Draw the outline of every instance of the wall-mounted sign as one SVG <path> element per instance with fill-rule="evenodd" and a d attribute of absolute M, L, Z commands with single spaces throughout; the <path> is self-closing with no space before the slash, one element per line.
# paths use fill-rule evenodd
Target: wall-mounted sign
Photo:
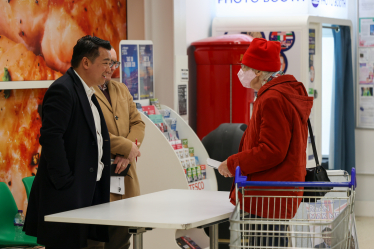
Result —
<path fill-rule="evenodd" d="M 216 17 L 243 16 L 283 16 L 310 15 L 335 18 L 347 19 L 348 14 L 347 9 L 348 0 L 216 0 Z"/>

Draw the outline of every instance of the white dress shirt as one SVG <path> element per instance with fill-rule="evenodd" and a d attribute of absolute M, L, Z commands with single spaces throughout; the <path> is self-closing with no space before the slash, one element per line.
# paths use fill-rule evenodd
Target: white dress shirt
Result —
<path fill-rule="evenodd" d="M 102 150 L 103 144 L 103 139 L 101 133 L 101 122 L 99 113 L 97 107 L 93 103 L 91 99 L 93 95 L 95 92 L 93 88 L 94 87 L 88 87 L 86 83 L 84 81 L 75 70 L 74 71 L 81 81 L 87 95 L 88 100 L 91 107 L 92 112 L 94 120 L 96 132 L 97 139 L 98 155 L 98 165 L 97 176 L 97 180 L 98 182 L 101 178 L 104 165 L 101 161 L 103 153 L 103 148 Z"/>

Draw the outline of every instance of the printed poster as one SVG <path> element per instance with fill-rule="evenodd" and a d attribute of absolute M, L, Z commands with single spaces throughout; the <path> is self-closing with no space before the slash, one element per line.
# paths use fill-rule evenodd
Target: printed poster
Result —
<path fill-rule="evenodd" d="M 359 46 L 362 47 L 373 47 L 374 45 L 374 18 L 359 18 Z"/>
<path fill-rule="evenodd" d="M 178 99 L 179 115 L 187 115 L 187 85 L 183 84 L 184 85 L 178 85 Z"/>
<path fill-rule="evenodd" d="M 309 54 L 311 55 L 315 55 L 315 29 L 309 29 Z"/>
<path fill-rule="evenodd" d="M 153 98 L 154 96 L 153 91 L 154 93 L 153 84 L 153 45 L 139 45 L 139 70 L 140 92 L 140 99 L 146 99 Z"/>
<path fill-rule="evenodd" d="M 358 1 L 359 7 L 359 17 L 374 17 L 374 1 L 370 0 L 360 0 Z"/>
<path fill-rule="evenodd" d="M 367 83 L 359 84 L 358 93 L 358 103 L 359 107 L 358 112 L 358 125 L 364 127 L 374 127 L 374 105 L 373 88 L 373 84 L 371 80 L 371 83 Z M 360 77 L 361 77 L 361 73 L 360 72 Z"/>
<path fill-rule="evenodd" d="M 42 102 L 47 89 L 18 89 L 16 90 L 0 90 L 0 169 L 0 182 L 5 182 L 11 191 L 17 205 L 18 209 L 26 211 L 27 207 L 27 198 L 25 188 L 22 181 L 22 178 L 36 175 L 40 159 L 41 147 L 39 143 L 40 129 L 42 124 L 41 120 Z"/>
<path fill-rule="evenodd" d="M 47 89 L 33 89 L 33 81 L 55 80 L 60 77 L 69 69 L 74 47 L 78 39 L 86 35 L 96 36 L 109 41 L 118 54 L 119 41 L 127 39 L 127 5 L 126 0 L 118 0 L 96 1 L 92 4 L 85 1 L 48 1 L 44 0 L 26 1 L 18 1 L 9 0 L 0 2 L 0 62 L 0 81 L 29 81 L 30 89 L 4 90 L 0 87 L 0 182 L 5 182 L 11 191 L 17 205 L 18 209 L 26 211 L 27 203 L 27 198 L 22 178 L 35 175 L 38 167 L 41 148 L 39 141 L 41 122 L 40 112 L 44 95 Z M 119 70 L 115 70 L 113 78 L 119 77 Z"/>
<path fill-rule="evenodd" d="M 359 68 L 358 75 L 359 79 L 358 83 L 357 96 L 358 107 L 357 114 L 357 122 L 359 127 L 374 128 L 374 98 L 373 94 L 374 80 L 374 46 L 374 24 L 373 18 L 360 18 L 360 36 L 359 59 Z"/>
<path fill-rule="evenodd" d="M 49 1 L 45 0 L 23 1 L 6 0 L 8 1 L 0 1 L 0 42 L 0 81 L 3 81 L 4 71 L 8 70 L 11 81 L 28 81 L 55 80 L 65 73 L 71 66 L 70 62 L 72 57 L 74 47 L 78 39 L 87 35 L 95 36 L 109 41 L 118 54 L 119 41 L 127 39 L 127 5 L 126 0 L 117 0 L 95 1 L 93 5 L 87 1 Z M 119 77 L 119 69 L 113 73 L 113 78 Z"/>
<path fill-rule="evenodd" d="M 138 81 L 138 68 L 137 45 L 126 45 L 122 44 L 121 46 L 122 74 L 122 83 L 124 83 L 128 88 L 134 100 L 138 100 L 139 98 Z"/>
<path fill-rule="evenodd" d="M 316 50 L 315 43 L 315 29 L 309 29 L 309 85 L 308 94 L 312 96 L 314 95 L 314 91 L 315 85 L 314 87 L 315 71 L 314 62 L 315 48 Z"/>

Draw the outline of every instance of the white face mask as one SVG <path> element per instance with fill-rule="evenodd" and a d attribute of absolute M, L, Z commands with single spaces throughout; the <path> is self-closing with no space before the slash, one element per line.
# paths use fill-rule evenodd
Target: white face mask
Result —
<path fill-rule="evenodd" d="M 245 71 L 245 73 L 241 68 L 237 74 L 240 81 L 243 86 L 243 87 L 247 88 L 251 88 L 250 84 L 252 80 L 256 78 L 256 75 L 254 71 L 252 70 Z"/>

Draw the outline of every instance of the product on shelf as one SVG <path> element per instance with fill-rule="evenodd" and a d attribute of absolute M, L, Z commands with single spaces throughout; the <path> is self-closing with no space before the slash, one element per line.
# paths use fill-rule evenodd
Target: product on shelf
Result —
<path fill-rule="evenodd" d="M 196 162 L 194 157 L 190 158 L 189 157 L 191 167 L 196 167 Z"/>
<path fill-rule="evenodd" d="M 200 164 L 199 160 L 197 156 L 193 157 L 195 158 L 195 161 L 196 165 L 200 165 Z"/>
<path fill-rule="evenodd" d="M 173 141 L 169 141 L 170 144 L 175 151 L 177 149 L 175 140 L 171 140 Z"/>
<path fill-rule="evenodd" d="M 161 109 L 159 110 L 160 114 L 162 114 L 165 119 L 168 118 L 170 118 L 170 112 L 171 114 L 170 109 Z"/>
<path fill-rule="evenodd" d="M 196 167 L 191 167 L 192 175 L 192 177 L 193 181 L 197 181 L 198 179 L 196 169 Z"/>
<path fill-rule="evenodd" d="M 183 148 L 184 153 L 184 157 L 187 158 L 189 157 L 189 149 L 187 148 Z"/>
<path fill-rule="evenodd" d="M 197 180 L 202 180 L 202 177 L 201 170 L 200 166 L 197 166 L 195 167 L 196 169 Z"/>
<path fill-rule="evenodd" d="M 169 141 L 174 140 L 179 140 L 179 138 L 178 131 L 176 131 L 169 129 L 168 132 L 169 139 L 168 139 Z"/>
<path fill-rule="evenodd" d="M 154 115 L 156 114 L 156 110 L 155 106 L 151 105 L 147 106 L 142 106 L 142 108 L 143 112 L 147 114 L 148 115 Z"/>
<path fill-rule="evenodd" d="M 190 157 L 194 157 L 194 147 L 190 147 L 188 148 L 189 150 L 189 155 Z"/>
<path fill-rule="evenodd" d="M 175 152 L 177 155 L 179 159 L 183 159 L 184 157 L 183 149 L 179 149 L 175 150 Z"/>
<path fill-rule="evenodd" d="M 175 131 L 176 131 L 177 121 L 175 118 L 165 118 L 165 121 L 166 123 L 170 128 L 171 129 Z"/>
<path fill-rule="evenodd" d="M 142 105 L 140 103 L 136 103 L 136 107 L 139 112 L 143 112 Z"/>
<path fill-rule="evenodd" d="M 157 98 L 151 98 L 150 101 L 151 105 L 154 105 L 159 111 L 161 108 L 161 107 Z"/>
<path fill-rule="evenodd" d="M 190 168 L 186 168 L 187 173 L 186 177 L 187 177 L 188 184 L 189 183 L 193 182 L 192 173 L 192 169 Z"/>
<path fill-rule="evenodd" d="M 149 114 L 149 117 L 153 123 L 158 124 L 163 123 L 163 119 L 161 114 Z"/>
<path fill-rule="evenodd" d="M 206 179 L 206 165 L 200 165 L 202 179 Z"/>
<path fill-rule="evenodd" d="M 176 147 L 177 150 L 182 149 L 182 144 L 181 140 L 176 140 L 175 139 Z"/>
<path fill-rule="evenodd" d="M 188 139 L 182 139 L 183 148 L 188 148 Z"/>
<path fill-rule="evenodd" d="M 180 159 L 181 165 L 182 163 L 182 168 L 186 169 L 187 168 L 186 164 L 186 160 L 184 159 Z"/>
<path fill-rule="evenodd" d="M 162 123 L 157 123 L 155 124 L 159 129 L 163 134 L 165 132 L 164 128 L 164 124 Z"/>

